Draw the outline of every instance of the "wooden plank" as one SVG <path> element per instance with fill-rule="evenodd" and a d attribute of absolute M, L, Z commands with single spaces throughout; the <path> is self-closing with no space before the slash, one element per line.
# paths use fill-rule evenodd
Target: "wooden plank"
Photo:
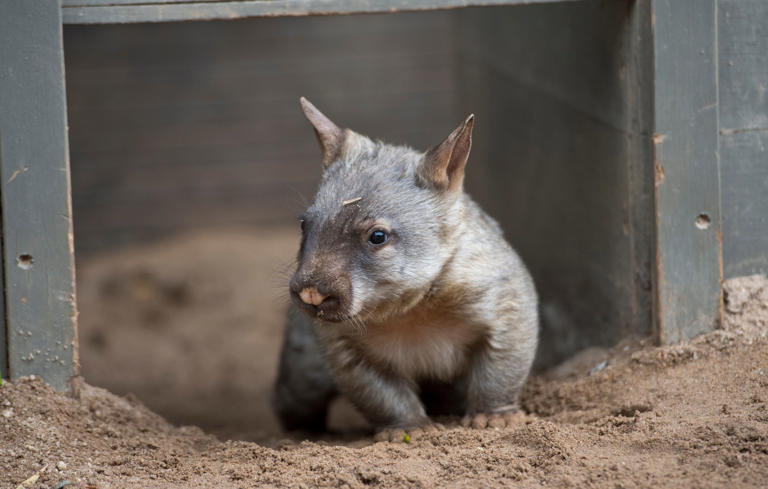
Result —
<path fill-rule="evenodd" d="M 718 47 L 719 65 L 720 127 L 727 131 L 746 129 L 761 130 L 768 129 L 768 5 L 765 0 L 718 0 Z"/>
<path fill-rule="evenodd" d="M 671 343 L 715 329 L 719 323 L 721 304 L 720 190 L 719 185 L 716 32 L 716 0 L 654 0 L 652 4 L 654 21 L 654 101 L 655 194 L 657 255 L 655 272 L 656 312 L 655 322 L 657 335 L 662 342 Z"/>
<path fill-rule="evenodd" d="M 454 124 L 466 115 L 455 113 L 455 89 L 452 10 L 384 15 L 245 19 L 233 22 L 65 26 L 64 35 L 76 245 L 78 256 L 98 248 L 201 226 L 293 224 L 311 197 L 320 178 L 317 143 L 296 101 L 304 94 L 341 124 L 373 136 L 423 149 L 441 141 Z M 272 46 L 254 53 L 253 46 Z"/>
<path fill-rule="evenodd" d="M 0 379 L 9 378 L 8 359 L 8 354 L 7 333 L 5 307 L 5 277 L 4 266 L 2 266 L 3 246 L 2 239 L 0 239 L 0 293 L 0 321 Z M 0 235 L 2 235 L 2 200 L 0 197 Z M 2 163 L 2 147 L 0 147 L 0 166 Z M 0 196 L 2 195 L 0 188 Z"/>
<path fill-rule="evenodd" d="M 720 149 L 722 173 L 723 236 L 723 250 L 724 272 L 726 278 L 755 274 L 768 274 L 768 149 L 768 129 L 762 130 L 746 130 L 721 134 L 720 139 Z"/>
<path fill-rule="evenodd" d="M 11 379 L 34 373 L 59 390 L 73 390 L 73 378 L 78 375 L 74 270 L 62 42 L 61 9 L 59 0 L 0 1 L 0 168 L 0 191 L 2 199 L 5 287 L 9 371 Z"/>
<path fill-rule="evenodd" d="M 768 89 L 768 3 L 763 0 L 719 0 L 718 5 L 718 41 L 720 138 L 724 269 L 726 278 L 757 273 L 768 274 L 768 174 L 768 97 L 766 93 Z"/>
<path fill-rule="evenodd" d="M 135 5 L 158 5 L 180 3 L 186 4 L 196 3 L 190 0 L 62 0 L 62 7 L 81 7 L 104 6 Z M 204 0 L 205 3 L 219 3 L 230 2 L 233 0 Z M 274 1 L 272 0 L 263 0 L 266 1 Z"/>
<path fill-rule="evenodd" d="M 65 0 L 63 11 L 63 22 L 69 24 L 130 23 L 225 19 L 265 16 L 292 16 L 375 13 L 445 9 L 475 6 L 507 5 L 575 1 L 579 0 L 384 0 L 286 0 L 188 1 L 181 3 L 174 0 L 149 0 L 129 2 L 125 0 L 112 1 L 106 6 L 104 0 Z"/>
<path fill-rule="evenodd" d="M 629 303 L 629 327 L 625 326 L 623 337 L 652 334 L 654 313 L 653 274 L 655 256 L 654 184 L 653 145 L 651 137 L 654 120 L 653 77 L 653 22 L 649 0 L 629 2 L 628 19 L 621 39 L 623 67 L 619 72 L 623 90 L 625 145 L 625 163 L 627 167 L 627 204 L 628 208 L 626 225 L 630 243 L 629 279 L 633 285 Z"/>

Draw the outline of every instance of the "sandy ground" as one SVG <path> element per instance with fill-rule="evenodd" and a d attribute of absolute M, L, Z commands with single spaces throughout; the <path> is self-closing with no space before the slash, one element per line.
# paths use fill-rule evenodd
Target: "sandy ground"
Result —
<path fill-rule="evenodd" d="M 311 442 L 282 434 L 268 406 L 285 305 L 283 289 L 297 238 L 293 230 L 257 235 L 237 231 L 200 234 L 89 258 L 78 264 L 83 374 L 87 383 L 78 400 L 54 392 L 37 379 L 25 379 L 0 386 L 0 487 L 14 487 L 34 476 L 23 488 L 77 487 L 81 488 L 250 487 L 519 487 L 768 487 L 768 281 L 759 276 L 727 281 L 725 328 L 682 345 L 658 348 L 634 340 L 607 351 L 595 349 L 584 352 L 556 370 L 531 378 L 522 401 L 527 412 L 510 427 L 478 430 L 459 426 L 457 420 L 445 420 L 444 427 L 406 442 L 375 442 L 348 406 L 339 405 L 333 414 L 334 432 Z"/>

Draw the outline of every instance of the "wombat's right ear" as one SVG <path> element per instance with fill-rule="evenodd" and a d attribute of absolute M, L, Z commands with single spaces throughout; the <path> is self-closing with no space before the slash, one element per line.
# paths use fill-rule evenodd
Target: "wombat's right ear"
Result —
<path fill-rule="evenodd" d="M 322 161 L 324 170 L 340 156 L 344 143 L 345 137 L 345 131 L 337 126 L 327 117 L 305 98 L 301 96 L 300 101 L 304 114 L 313 126 L 317 138 L 321 147 L 323 153 L 323 157 Z"/>
<path fill-rule="evenodd" d="M 421 177 L 434 187 L 441 190 L 461 190 L 464 178 L 464 172 L 470 151 L 472 142 L 471 136 L 474 123 L 473 113 L 440 144 L 427 151 L 419 168 L 419 173 Z"/>

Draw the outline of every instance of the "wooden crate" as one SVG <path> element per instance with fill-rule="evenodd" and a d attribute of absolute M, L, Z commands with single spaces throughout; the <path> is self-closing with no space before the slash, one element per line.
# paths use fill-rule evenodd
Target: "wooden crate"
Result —
<path fill-rule="evenodd" d="M 101 24 L 343 14 L 478 7 L 450 12 L 455 26 L 455 98 L 447 112 L 474 111 L 479 117 L 468 189 L 501 223 L 533 271 L 541 294 L 544 323 L 540 361 L 548 365 L 587 345 L 610 345 L 629 335 L 651 335 L 659 342 L 675 342 L 718 327 L 722 302 L 720 287 L 723 276 L 768 271 L 768 168 L 765 147 L 768 136 L 768 100 L 765 87 L 768 45 L 768 4 L 759 0 L 502 1 L 490 0 L 270 0 L 226 1 L 150 0 L 13 0 L 0 3 L 0 197 L 2 216 L 4 301 L 0 305 L 0 368 L 5 376 L 39 375 L 58 389 L 71 389 L 78 372 L 73 240 L 62 24 Z"/>

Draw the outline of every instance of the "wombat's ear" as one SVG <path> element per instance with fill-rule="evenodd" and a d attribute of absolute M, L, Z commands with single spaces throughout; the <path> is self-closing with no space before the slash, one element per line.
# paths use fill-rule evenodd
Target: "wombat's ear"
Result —
<path fill-rule="evenodd" d="M 463 181 L 465 168 L 470 151 L 472 142 L 471 134 L 474 122 L 474 115 L 469 115 L 465 121 L 457 128 L 440 144 L 427 151 L 419 168 L 419 173 L 422 178 L 435 187 L 442 190 L 461 190 Z"/>
<path fill-rule="evenodd" d="M 345 138 L 345 131 L 337 126 L 327 117 L 305 98 L 301 96 L 300 101 L 304 114 L 314 127 L 315 133 L 321 147 L 323 153 L 323 157 L 322 161 L 324 170 L 334 161 L 340 156 L 343 146 Z"/>

